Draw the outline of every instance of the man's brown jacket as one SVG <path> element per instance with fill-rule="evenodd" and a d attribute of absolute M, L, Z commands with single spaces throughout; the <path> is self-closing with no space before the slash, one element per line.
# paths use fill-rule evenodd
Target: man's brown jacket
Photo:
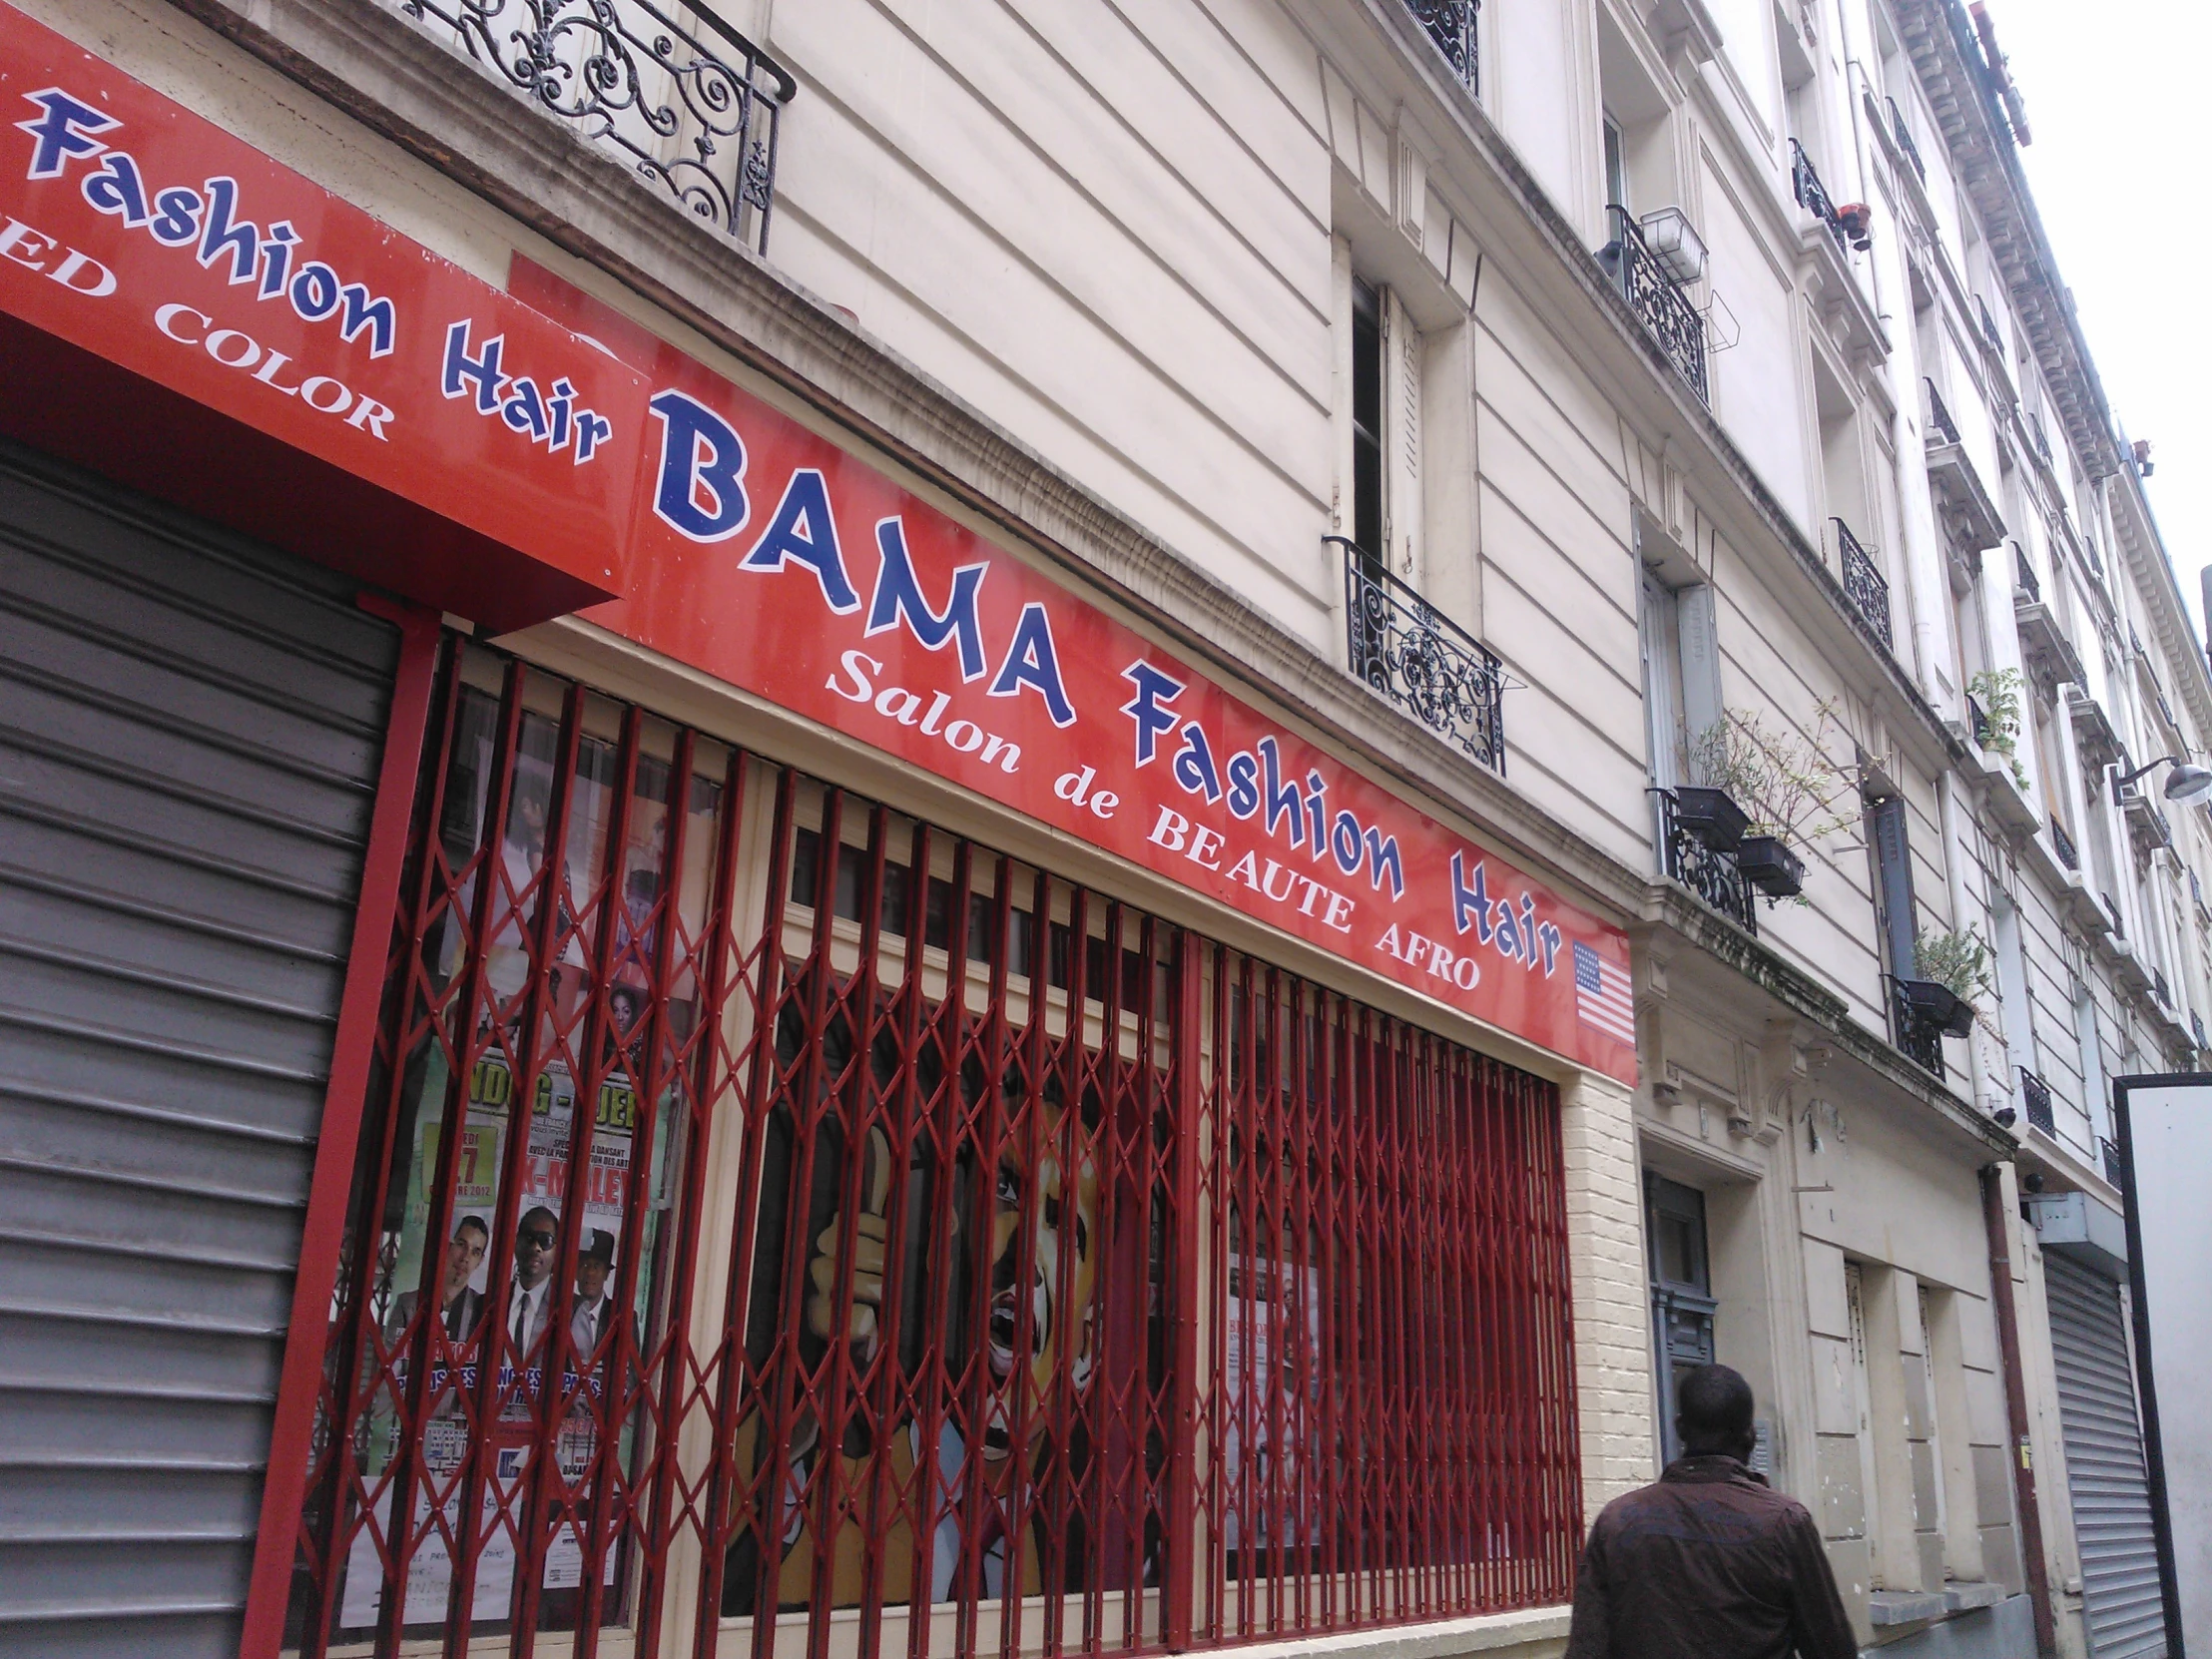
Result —
<path fill-rule="evenodd" d="M 1592 1527 L 1579 1567 L 1566 1659 L 1855 1659 L 1857 1646 L 1814 1520 L 1804 1505 L 1770 1488 L 1764 1479 L 1730 1456 L 1703 1455 L 1680 1458 L 1665 1469 L 1659 1482 L 1610 1502 Z"/>

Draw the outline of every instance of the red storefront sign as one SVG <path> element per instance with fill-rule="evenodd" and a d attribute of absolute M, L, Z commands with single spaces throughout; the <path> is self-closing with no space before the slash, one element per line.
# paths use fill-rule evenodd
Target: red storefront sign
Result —
<path fill-rule="evenodd" d="M 1550 1050 L 1632 1082 L 1635 1062 L 1626 937 L 1424 815 L 847 454 L 527 262 L 516 261 L 515 294 L 495 289 L 3 4 L 0 11 L 0 430 L 500 632 L 614 597 L 594 620 Z"/>
<path fill-rule="evenodd" d="M 643 370 L 655 388 L 631 546 L 631 592 L 591 617 L 628 637 L 1001 803 L 1493 1025 L 1630 1083 L 1636 1072 L 1626 936 L 1394 797 L 1166 652 L 893 484 L 885 476 L 519 257 L 512 289 Z"/>
<path fill-rule="evenodd" d="M 620 594 L 645 388 L 633 372 L 515 300 L 12 9 L 0 5 L 0 429 L 311 557 L 501 628 L 516 626 Z"/>

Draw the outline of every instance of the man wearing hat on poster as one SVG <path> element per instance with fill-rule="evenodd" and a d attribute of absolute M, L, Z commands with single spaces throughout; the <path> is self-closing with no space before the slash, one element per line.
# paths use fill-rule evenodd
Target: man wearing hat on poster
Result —
<path fill-rule="evenodd" d="M 607 1288 L 614 1264 L 615 1240 L 608 1230 L 592 1229 L 578 1260 L 575 1303 L 571 1330 L 576 1352 L 585 1359 L 592 1356 L 614 1323 L 614 1301 Z"/>

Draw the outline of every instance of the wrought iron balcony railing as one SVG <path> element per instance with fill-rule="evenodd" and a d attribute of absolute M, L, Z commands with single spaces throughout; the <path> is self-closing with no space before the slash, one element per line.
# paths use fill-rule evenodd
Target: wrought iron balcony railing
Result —
<path fill-rule="evenodd" d="M 1991 726 L 1987 715 L 1976 699 L 1969 694 L 1966 699 L 1971 735 L 1976 746 L 1986 749 L 1991 732 Z"/>
<path fill-rule="evenodd" d="M 1896 1045 L 1907 1057 L 1941 1080 L 1946 1074 L 1942 1030 L 1916 1007 L 1907 997 L 1901 985 L 1893 980 L 1891 994 L 1892 1016 Z"/>
<path fill-rule="evenodd" d="M 1976 310 L 1976 324 L 1981 337 L 1990 349 L 2001 354 L 2003 350 L 2002 337 L 1994 317 L 1984 298 L 1977 292 L 1973 297 Z"/>
<path fill-rule="evenodd" d="M 1678 799 L 1672 790 L 1653 790 L 1660 803 L 1662 854 L 1666 874 L 1691 889 L 1710 907 L 1756 936 L 1758 931 L 1754 888 L 1742 873 L 1735 852 L 1713 848 L 1681 823 Z"/>
<path fill-rule="evenodd" d="M 637 177 L 667 192 L 680 206 L 757 253 L 765 253 L 774 205 L 780 119 L 799 89 L 789 72 L 702 2 L 665 9 L 653 0 L 392 0 L 396 8 L 625 163 Z"/>
<path fill-rule="evenodd" d="M 2100 1137 L 2098 1143 L 2103 1172 L 2106 1179 L 2116 1189 L 2125 1189 L 2125 1167 L 2118 1148 L 2112 1140 Z"/>
<path fill-rule="evenodd" d="M 2039 604 L 2041 600 L 2039 580 L 2022 546 L 2016 540 L 2011 542 L 2013 557 L 2015 586 L 2024 593 L 2031 604 Z"/>
<path fill-rule="evenodd" d="M 1476 20 L 1480 0 L 1405 0 L 1406 8 L 1442 54 L 1456 78 L 1472 92 L 1479 92 Z"/>
<path fill-rule="evenodd" d="M 2200 1050 L 2212 1045 L 2208 1045 L 2206 1031 L 2201 1014 L 2192 1011 L 2191 1016 L 2192 1033 L 2196 1047 Z"/>
<path fill-rule="evenodd" d="M 1790 140 L 1792 160 L 1792 188 L 1796 201 L 1826 226 L 1841 252 L 1849 252 L 1850 236 L 1832 199 L 1826 190 L 1810 158 L 1798 140 Z"/>
<path fill-rule="evenodd" d="M 1842 583 L 1854 606 L 1875 633 L 1886 650 L 1895 650 L 1889 584 L 1869 553 L 1842 519 L 1836 517 L 1832 522 L 1836 530 L 1842 566 Z"/>
<path fill-rule="evenodd" d="M 1960 441 L 1959 431 L 1932 378 L 1924 378 L 1924 386 L 1929 402 L 1931 427 L 1945 443 L 1955 445 Z"/>
<path fill-rule="evenodd" d="M 2047 1083 L 2027 1067 L 2021 1065 L 2018 1069 L 2024 1112 L 2030 1125 L 2048 1135 L 2055 1135 L 2055 1128 L 2051 1095 Z"/>
<path fill-rule="evenodd" d="M 1502 774 L 1507 757 L 1502 725 L 1503 671 L 1498 657 L 1387 570 L 1383 563 L 1345 538 L 1332 536 L 1345 555 L 1350 666 L 1353 673 L 1385 698 L 1483 764 Z"/>
<path fill-rule="evenodd" d="M 2154 969 L 2152 977 L 2158 1003 L 2163 1006 L 2171 1006 L 2170 988 L 2162 970 Z"/>
<path fill-rule="evenodd" d="M 1925 181 L 1927 174 L 1926 164 L 1917 148 L 1902 112 L 1894 97 L 1887 101 L 1891 131 L 1895 142 L 1911 164 L 1919 177 Z"/>
<path fill-rule="evenodd" d="M 2049 822 L 2050 835 L 2054 849 L 2063 865 L 2069 870 L 2078 871 L 2080 866 L 2076 847 L 2063 825 L 2053 816 Z"/>
<path fill-rule="evenodd" d="M 1613 241 L 1598 256 L 1613 274 L 1621 293 L 1702 403 L 1709 402 L 1705 321 L 1678 284 L 1669 277 L 1632 217 L 1618 204 L 1608 207 Z"/>
<path fill-rule="evenodd" d="M 2030 411 L 2026 419 L 2031 440 L 2036 453 L 2046 466 L 2052 464 L 2053 457 L 2045 426 L 2038 411 Z"/>

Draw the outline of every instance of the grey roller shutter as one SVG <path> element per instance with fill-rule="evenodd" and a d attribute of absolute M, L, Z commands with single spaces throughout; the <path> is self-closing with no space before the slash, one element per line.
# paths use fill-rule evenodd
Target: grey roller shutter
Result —
<path fill-rule="evenodd" d="M 2147 1476 L 2128 1356 L 2128 1341 L 2116 1285 L 2055 1251 L 2044 1254 L 2045 1279 L 2067 1468 L 2082 1574 L 2090 1649 L 2097 1659 L 2136 1659 L 2167 1653 Z"/>
<path fill-rule="evenodd" d="M 395 631 L 354 606 L 355 585 L 279 554 L 249 547 L 0 445 L 0 1650 L 12 1655 L 234 1655 L 237 1650 L 283 1336 L 397 646 Z"/>

